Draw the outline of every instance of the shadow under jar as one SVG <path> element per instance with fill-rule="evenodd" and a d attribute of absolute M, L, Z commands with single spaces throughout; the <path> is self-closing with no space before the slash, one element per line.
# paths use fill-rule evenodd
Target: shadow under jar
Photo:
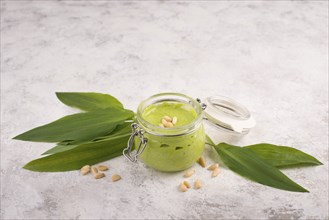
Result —
<path fill-rule="evenodd" d="M 136 122 L 132 126 L 133 130 L 132 135 L 128 143 L 128 147 L 124 151 L 124 155 L 131 161 L 136 162 L 138 156 L 147 165 L 160 171 L 172 172 L 177 171 L 184 170 L 192 166 L 199 158 L 202 154 L 205 146 L 205 134 L 202 122 L 203 118 L 203 106 L 197 101 L 192 98 L 182 94 L 176 93 L 162 93 L 152 96 L 140 103 L 136 117 Z M 172 117 L 177 117 L 177 123 L 172 127 L 162 127 L 162 119 L 166 116 Z M 135 151 L 132 151 L 134 145 Z"/>

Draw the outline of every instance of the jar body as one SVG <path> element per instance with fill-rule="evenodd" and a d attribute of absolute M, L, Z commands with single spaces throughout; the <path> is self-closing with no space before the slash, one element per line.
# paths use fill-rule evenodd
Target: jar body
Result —
<path fill-rule="evenodd" d="M 147 146 L 143 152 L 140 157 L 146 165 L 158 170 L 163 171 L 169 172 L 178 171 L 186 169 L 190 167 L 199 159 L 203 152 L 205 144 L 205 137 L 204 128 L 202 124 L 197 129 L 189 134 L 178 136 L 165 136 L 163 137 L 145 133 L 147 134 L 144 135 L 148 140 Z M 137 147 L 140 143 L 135 143 Z"/>
<path fill-rule="evenodd" d="M 163 93 L 151 97 L 140 104 L 137 113 L 137 122 L 144 131 L 144 136 L 147 140 L 146 146 L 142 153 L 139 156 L 144 163 L 149 166 L 160 171 L 171 172 L 183 170 L 191 166 L 199 159 L 203 152 L 205 145 L 205 134 L 202 122 L 203 113 L 200 104 L 190 97 L 176 93 Z M 196 115 L 194 120 L 185 125 L 171 128 L 164 128 L 158 125 L 151 124 L 144 120 L 143 115 L 143 111 L 149 106 L 155 103 L 158 104 L 163 102 L 172 103 L 175 105 L 175 103 L 183 104 L 192 109 Z M 135 146 L 140 146 L 140 139 L 135 139 Z"/>

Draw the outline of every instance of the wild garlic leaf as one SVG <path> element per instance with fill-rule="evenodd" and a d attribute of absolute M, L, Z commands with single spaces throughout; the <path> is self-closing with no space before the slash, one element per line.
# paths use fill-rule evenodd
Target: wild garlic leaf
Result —
<path fill-rule="evenodd" d="M 303 166 L 318 165 L 322 165 L 322 163 L 314 157 L 299 150 L 291 147 L 285 146 L 281 146 L 270 144 L 265 143 L 255 144 L 255 145 L 246 146 L 243 148 L 247 148 L 251 150 L 264 160 L 265 160 L 275 167 L 281 168 L 298 167 Z M 207 144 L 212 146 L 216 146 L 207 134 L 206 137 Z"/>
<path fill-rule="evenodd" d="M 102 140 L 112 136 L 116 134 L 120 134 L 124 133 L 131 132 L 131 128 L 132 120 L 127 120 L 122 123 L 117 125 L 115 129 L 110 131 L 110 132 L 105 134 L 101 136 L 98 136 L 88 140 L 70 140 L 59 142 L 58 145 L 78 145 L 86 143 L 91 142 Z"/>
<path fill-rule="evenodd" d="M 85 165 L 91 165 L 108 160 L 115 157 L 122 155 L 122 152 L 125 147 L 128 140 L 130 136 L 130 132 L 126 134 L 122 134 L 115 137 L 100 141 L 83 144 L 76 147 L 72 149 L 67 151 L 54 154 L 34 160 L 25 165 L 24 168 L 32 171 L 47 172 L 56 172 L 76 170 L 80 168 Z"/>
<path fill-rule="evenodd" d="M 302 166 L 313 165 L 322 165 L 322 163 L 314 157 L 299 150 L 291 147 L 283 146 L 279 146 L 265 143 L 261 143 L 261 144 L 252 145 L 244 147 L 251 150 L 259 156 L 259 157 L 273 165 L 273 166 L 282 168 Z"/>
<path fill-rule="evenodd" d="M 228 168 L 240 175 L 258 183 L 272 187 L 284 190 L 296 192 L 309 192 L 306 189 L 294 182 L 290 179 L 278 169 L 258 156 L 258 155 L 251 150 L 247 148 L 239 147 L 231 145 L 225 143 L 221 143 L 217 145 L 216 144 L 215 148 L 223 162 Z"/>
<path fill-rule="evenodd" d="M 43 153 L 41 154 L 43 155 L 47 155 L 54 154 L 70 150 L 78 146 L 79 145 L 63 145 L 59 144 L 54 147 L 50 149 Z"/>
<path fill-rule="evenodd" d="M 66 105 L 86 111 L 91 111 L 108 108 L 116 108 L 123 109 L 123 105 L 122 104 L 119 100 L 112 96 L 107 94 L 96 93 L 90 92 L 57 92 L 56 95 L 60 101 Z"/>
<path fill-rule="evenodd" d="M 120 109 L 112 108 L 103 109 L 91 112 L 81 113 L 66 116 L 51 123 L 38 127 L 19 135 L 13 138 L 19 140 L 41 142 L 60 142 L 67 141 L 65 142 L 76 141 L 88 141 L 101 136 L 104 136 L 112 132 L 119 124 L 123 124 L 126 120 L 132 118 L 134 115 L 133 111 Z"/>
<path fill-rule="evenodd" d="M 118 125 L 114 131 L 109 135 L 96 138 L 90 141 L 84 142 L 74 142 L 67 144 L 68 143 L 62 144 L 60 143 L 56 146 L 43 153 L 42 155 L 54 154 L 70 150 L 80 145 L 85 144 L 93 143 L 102 141 L 106 141 L 110 139 L 112 139 L 118 136 L 127 134 L 131 134 L 131 122 L 125 122 L 124 124 Z"/>
<path fill-rule="evenodd" d="M 206 144 L 213 146 L 217 146 L 215 144 L 210 137 L 206 134 Z"/>

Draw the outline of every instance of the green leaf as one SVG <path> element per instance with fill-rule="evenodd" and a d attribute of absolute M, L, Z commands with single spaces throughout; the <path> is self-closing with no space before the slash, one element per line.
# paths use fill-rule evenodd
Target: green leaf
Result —
<path fill-rule="evenodd" d="M 308 192 L 308 191 L 290 179 L 278 169 L 259 157 L 251 149 L 225 144 L 227 143 L 221 143 L 214 147 L 227 167 L 238 174 L 251 180 L 268 186 L 284 190 L 298 192 Z"/>
<path fill-rule="evenodd" d="M 123 107 L 122 103 L 112 96 L 107 94 L 96 93 L 74 92 L 57 92 L 56 95 L 61 102 L 71 107 L 77 108 L 86 111 L 91 111 L 108 108 L 116 108 L 123 109 Z"/>
<path fill-rule="evenodd" d="M 89 142 L 82 143 L 78 143 L 72 144 L 71 143 L 63 144 L 59 143 L 58 145 L 43 153 L 42 155 L 55 154 L 61 152 L 67 151 L 72 149 L 82 144 L 93 143 L 97 141 L 102 141 L 106 140 L 111 139 L 120 135 L 127 134 L 131 134 L 131 122 L 125 122 L 124 124 L 120 125 L 118 125 L 116 129 L 109 135 L 101 137 L 99 137 Z"/>
<path fill-rule="evenodd" d="M 134 113 L 129 110 L 124 110 L 112 108 L 104 109 L 92 112 L 82 113 L 66 116 L 49 124 L 35 128 L 31 130 L 19 135 L 13 138 L 19 140 L 41 142 L 48 142 L 77 141 L 86 141 L 94 139 L 94 138 L 106 135 L 113 131 L 118 125 L 124 123 L 125 120 L 133 117 Z"/>
<path fill-rule="evenodd" d="M 264 160 L 268 162 L 272 165 L 279 168 L 284 168 L 301 166 L 314 165 L 322 165 L 322 163 L 318 160 L 312 156 L 294 148 L 285 146 L 280 146 L 264 143 L 254 145 L 246 146 L 244 147 L 251 150 Z M 207 144 L 214 146 L 216 146 L 207 134 L 206 136 Z"/>
<path fill-rule="evenodd" d="M 42 155 L 46 155 L 59 153 L 62 152 L 73 149 L 74 148 L 78 146 L 79 145 L 63 145 L 59 144 L 54 147 L 43 153 Z"/>
<path fill-rule="evenodd" d="M 206 134 L 206 144 L 208 144 L 212 146 L 217 146 L 215 144 L 210 137 Z"/>
<path fill-rule="evenodd" d="M 294 148 L 285 146 L 278 146 L 270 144 L 262 143 L 260 144 L 252 145 L 244 147 L 251 150 L 259 156 L 259 157 L 273 165 L 273 166 L 282 168 L 285 167 L 292 167 L 306 165 L 322 165 L 322 163 L 318 160 L 312 156 Z"/>
<path fill-rule="evenodd" d="M 104 161 L 108 160 L 121 155 L 123 150 L 126 146 L 128 140 L 130 136 L 130 132 L 126 134 L 118 135 L 118 136 L 104 140 L 80 145 L 70 150 L 69 150 L 34 160 L 25 165 L 24 168 L 32 171 L 47 172 L 57 172 L 75 170 L 79 169 L 85 165 L 92 165 Z"/>
<path fill-rule="evenodd" d="M 130 135 L 132 132 L 132 126 L 131 128 L 132 121 L 126 121 L 122 124 L 119 124 L 115 129 L 114 131 L 107 135 L 106 136 L 98 137 L 92 140 L 94 142 L 104 140 L 110 139 L 114 137 L 129 133 Z"/>
<path fill-rule="evenodd" d="M 93 142 L 105 139 L 110 138 L 114 135 L 117 135 L 126 133 L 130 132 L 131 134 L 131 125 L 133 121 L 131 120 L 127 120 L 122 123 L 123 124 L 118 124 L 114 130 L 103 136 L 99 136 L 94 138 L 91 140 L 82 140 L 64 141 L 63 141 L 57 144 L 60 145 L 78 145 L 90 142 Z"/>

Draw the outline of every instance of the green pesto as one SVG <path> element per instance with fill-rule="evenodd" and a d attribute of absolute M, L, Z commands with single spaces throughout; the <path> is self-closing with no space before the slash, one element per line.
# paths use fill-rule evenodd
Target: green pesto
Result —
<path fill-rule="evenodd" d="M 179 136 L 158 136 L 145 133 L 144 135 L 148 140 L 147 146 L 144 151 L 140 156 L 144 163 L 151 167 L 161 171 L 165 171 L 170 172 L 183 170 L 192 166 L 198 159 L 201 156 L 204 149 L 205 139 L 204 129 L 202 125 L 199 125 L 192 133 Z M 176 116 L 178 120 L 176 126 L 181 126 L 190 124 L 197 118 L 197 114 L 193 107 L 185 103 L 173 102 L 162 102 L 148 106 L 142 113 L 142 117 L 148 122 L 154 125 L 159 125 L 162 119 L 165 115 L 172 117 Z M 163 134 L 166 134 L 166 128 L 163 128 Z M 137 140 L 136 147 L 139 143 Z"/>

